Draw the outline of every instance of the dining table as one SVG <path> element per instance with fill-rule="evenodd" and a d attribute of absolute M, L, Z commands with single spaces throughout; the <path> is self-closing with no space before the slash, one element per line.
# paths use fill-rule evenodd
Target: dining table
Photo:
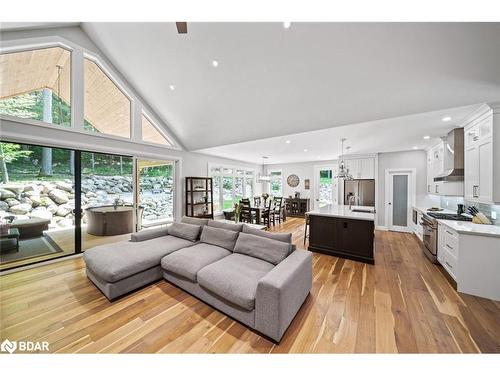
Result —
<path fill-rule="evenodd" d="M 255 212 L 255 224 L 260 224 L 262 219 L 262 212 L 268 208 L 262 205 L 260 206 L 251 206 L 250 209 L 251 212 Z M 223 212 L 225 219 L 230 220 L 234 220 L 235 210 L 234 208 L 231 208 L 223 210 Z M 282 211 L 282 216 L 284 222 L 286 220 L 286 216 L 285 211 L 283 206 Z"/>
<path fill-rule="evenodd" d="M 261 222 L 261 213 L 267 208 L 264 206 L 257 206 L 255 207 L 253 206 L 249 208 L 252 213 L 255 212 L 255 224 L 260 224 Z M 230 220 L 234 220 L 235 210 L 234 208 L 231 208 L 223 210 L 223 212 L 225 219 Z"/>

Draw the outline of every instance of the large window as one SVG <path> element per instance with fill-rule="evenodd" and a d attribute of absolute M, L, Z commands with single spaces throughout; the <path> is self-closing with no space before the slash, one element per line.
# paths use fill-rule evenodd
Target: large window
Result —
<path fill-rule="evenodd" d="M 39 122 L 63 127 L 80 132 L 80 123 L 84 130 L 95 135 L 103 134 L 147 143 L 174 147 L 175 143 L 160 123 L 155 123 L 154 118 L 146 113 L 140 100 L 129 95 L 130 88 L 121 83 L 116 77 L 97 56 L 90 56 L 80 47 L 69 42 L 63 46 L 60 40 L 55 41 L 53 37 L 46 37 L 48 45 L 43 47 L 18 46 L 18 50 L 0 54 L 0 114 L 34 121 L 23 121 L 28 124 Z M 72 76 L 72 66 L 83 66 L 83 75 L 77 74 Z M 132 116 L 132 108 L 142 112 L 140 116 Z"/>
<path fill-rule="evenodd" d="M 32 119 L 67 127 L 71 126 L 71 101 L 70 94 L 71 90 L 70 83 L 71 53 L 66 49 L 59 47 L 53 47 L 20 52 L 0 54 L 0 113 L 26 119 Z"/>
<path fill-rule="evenodd" d="M 129 99 L 103 71 L 96 63 L 88 59 L 84 59 L 84 128 L 89 131 L 107 134 L 126 138 L 130 138 L 131 134 L 131 104 Z"/>
<path fill-rule="evenodd" d="M 282 172 L 280 171 L 271 171 L 270 174 L 270 192 L 271 196 L 280 197 L 283 195 L 282 186 Z"/>
<path fill-rule="evenodd" d="M 255 175 L 255 171 L 252 169 L 239 168 L 235 167 L 211 166 L 209 175 L 213 178 L 214 194 L 214 212 L 220 212 L 225 209 L 230 209 L 243 198 L 252 198 L 254 193 Z"/>
<path fill-rule="evenodd" d="M 137 160 L 137 170 L 139 175 L 138 188 L 138 204 L 141 208 L 140 213 L 141 222 L 138 223 L 138 228 L 156 226 L 173 220 L 174 214 L 174 162 L 170 161 L 143 159 Z"/>
<path fill-rule="evenodd" d="M 2 228 L 0 235 L 0 270 L 67 255 L 75 253 L 75 184 L 74 151 L 65 149 L 1 142 L 0 147 L 0 224 Z"/>
<path fill-rule="evenodd" d="M 149 118 L 142 114 L 141 126 L 142 128 L 142 140 L 147 142 L 160 144 L 165 145 L 172 146 L 171 142 L 158 130 L 157 126 L 153 124 Z"/>

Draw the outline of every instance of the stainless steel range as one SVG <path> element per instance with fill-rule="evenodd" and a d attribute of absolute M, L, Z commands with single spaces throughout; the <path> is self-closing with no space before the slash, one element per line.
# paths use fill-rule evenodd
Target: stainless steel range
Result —
<path fill-rule="evenodd" d="M 468 217 L 461 215 L 455 214 L 441 213 L 427 212 L 422 216 L 422 220 L 421 224 L 423 228 L 423 241 L 425 249 L 424 253 L 433 263 L 437 263 L 437 250 L 438 224 L 437 219 L 449 220 L 466 221 L 471 221 L 472 219 Z"/>

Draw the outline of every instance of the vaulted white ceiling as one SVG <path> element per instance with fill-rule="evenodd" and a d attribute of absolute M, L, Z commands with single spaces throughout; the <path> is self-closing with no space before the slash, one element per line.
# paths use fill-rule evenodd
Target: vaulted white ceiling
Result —
<path fill-rule="evenodd" d="M 431 111 L 500 99 L 500 23 L 295 23 L 287 30 L 279 23 L 188 23 L 188 34 L 178 35 L 174 23 L 82 23 L 83 29 L 164 120 L 187 148 L 193 150 L 240 142 Z M 211 62 L 215 59 L 220 65 L 215 69 Z"/>
<path fill-rule="evenodd" d="M 439 139 L 458 126 L 464 118 L 478 108 L 478 105 L 473 105 L 388 119 L 367 122 L 314 131 L 221 146 L 200 150 L 200 152 L 216 156 L 228 156 L 237 160 L 257 163 L 262 162 L 262 156 L 268 156 L 266 164 L 277 164 L 310 161 L 319 162 L 323 160 L 337 159 L 342 152 L 340 139 L 347 138 L 344 147 L 350 147 L 349 154 L 370 154 L 384 152 L 392 152 L 416 149 L 424 150 L 438 143 Z M 451 119 L 445 122 L 441 120 L 447 117 Z"/>

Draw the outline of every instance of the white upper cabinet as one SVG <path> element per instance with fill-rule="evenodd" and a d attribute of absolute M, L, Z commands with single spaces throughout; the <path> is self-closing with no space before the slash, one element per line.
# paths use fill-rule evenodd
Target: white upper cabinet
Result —
<path fill-rule="evenodd" d="M 500 148 L 500 107 L 494 107 L 483 106 L 481 111 L 478 111 L 468 119 L 465 128 L 465 198 L 469 200 L 485 203 L 496 203 L 500 202 L 500 153 L 498 149 Z"/>
<path fill-rule="evenodd" d="M 443 175 L 445 171 L 444 162 L 444 143 L 442 140 L 439 144 L 431 148 L 427 153 L 427 193 L 435 195 L 452 196 L 463 196 L 464 192 L 464 187 L 463 183 L 459 181 L 447 182 L 440 181 L 438 182 L 434 181 L 434 178 Z"/>
<path fill-rule="evenodd" d="M 375 163 L 374 158 L 359 158 L 357 159 L 346 159 L 346 165 L 354 179 L 375 179 Z"/>

